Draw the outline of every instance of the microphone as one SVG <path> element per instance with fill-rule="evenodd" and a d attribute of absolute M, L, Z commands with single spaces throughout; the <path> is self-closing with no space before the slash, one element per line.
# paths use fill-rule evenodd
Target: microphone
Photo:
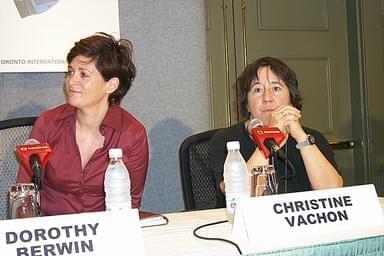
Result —
<path fill-rule="evenodd" d="M 248 131 L 251 135 L 252 133 L 252 129 L 258 127 L 262 127 L 264 126 L 263 122 L 259 119 L 253 118 L 255 119 L 250 120 L 249 124 L 248 125 Z"/>
<path fill-rule="evenodd" d="M 285 135 L 276 127 L 264 127 L 262 121 L 258 119 L 252 119 L 248 126 L 248 131 L 250 131 L 253 138 L 258 147 L 263 153 L 266 158 L 269 158 L 271 152 L 276 153 L 279 158 L 285 159 L 283 153 L 278 145 L 285 139 Z"/>
<path fill-rule="evenodd" d="M 290 168 L 291 172 L 288 176 L 287 168 L 284 176 L 279 177 L 277 182 L 277 186 L 279 186 L 281 180 L 287 180 L 291 177 L 295 176 L 296 171 L 294 167 L 287 157 L 284 154 L 278 145 L 285 139 L 285 135 L 276 127 L 263 127 L 262 120 L 254 119 L 250 121 L 248 126 L 248 130 L 251 134 L 254 141 L 257 145 L 259 149 L 261 149 L 267 159 L 272 152 L 276 154 L 278 158 L 285 161 L 286 166 Z M 282 191 L 287 192 L 288 186 L 286 182 Z"/>
<path fill-rule="evenodd" d="M 45 166 L 49 159 L 52 151 L 50 147 L 47 143 L 40 143 L 36 140 L 32 139 L 26 140 L 26 144 L 16 146 L 16 151 L 20 160 L 23 165 L 32 175 L 32 181 L 35 185 L 38 190 L 41 190 L 41 176 L 42 168 Z"/>

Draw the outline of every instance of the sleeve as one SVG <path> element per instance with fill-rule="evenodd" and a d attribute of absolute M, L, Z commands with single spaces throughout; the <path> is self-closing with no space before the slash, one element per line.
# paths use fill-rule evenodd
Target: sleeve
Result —
<path fill-rule="evenodd" d="M 40 142 L 41 143 L 45 143 L 46 139 L 44 135 L 44 130 L 45 124 L 44 126 L 43 118 L 40 116 L 36 121 L 34 125 L 28 138 L 30 139 L 34 139 Z M 21 183 L 27 183 L 31 182 L 32 178 L 32 174 L 22 165 L 20 165 L 17 176 L 17 178 L 16 182 Z"/>
<path fill-rule="evenodd" d="M 334 152 L 328 141 L 325 137 L 325 136 L 320 133 L 321 132 L 314 131 L 310 131 L 308 132 L 314 136 L 315 136 L 315 142 L 319 149 L 329 162 L 334 166 L 336 170 L 338 170 L 337 165 Z M 339 173 L 340 175 L 340 172 L 338 171 Z"/>
<path fill-rule="evenodd" d="M 124 161 L 127 167 L 130 176 L 131 184 L 132 208 L 139 208 L 140 206 L 145 184 L 148 166 L 149 152 L 147 136 L 145 129 L 143 128 L 136 134 L 128 139 L 133 140 L 133 142 L 124 154 Z"/>

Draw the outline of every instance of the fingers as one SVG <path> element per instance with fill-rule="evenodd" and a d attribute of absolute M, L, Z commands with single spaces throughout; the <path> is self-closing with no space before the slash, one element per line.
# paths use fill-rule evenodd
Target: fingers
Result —
<path fill-rule="evenodd" d="M 288 105 L 283 105 L 281 106 L 274 111 L 276 111 L 276 115 L 280 115 L 280 118 L 292 118 L 297 119 L 297 120 L 301 118 L 301 113 L 299 110 L 292 106 Z"/>
<path fill-rule="evenodd" d="M 282 105 L 276 109 L 271 113 L 270 122 L 270 126 L 277 126 L 282 132 L 286 133 L 290 133 L 291 126 L 295 124 L 299 124 L 299 121 L 301 117 L 301 112 L 297 109 L 292 106 L 288 105 Z"/>

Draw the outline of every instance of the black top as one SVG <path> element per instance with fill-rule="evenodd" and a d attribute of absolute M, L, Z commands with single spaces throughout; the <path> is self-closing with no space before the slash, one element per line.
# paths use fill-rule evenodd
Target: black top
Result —
<path fill-rule="evenodd" d="M 223 169 L 224 163 L 227 153 L 226 144 L 227 142 L 236 140 L 240 142 L 240 151 L 246 162 L 255 150 L 257 146 L 249 135 L 245 127 L 245 122 L 241 122 L 230 127 L 220 130 L 213 135 L 210 141 L 209 155 L 211 167 L 216 181 L 217 189 L 223 178 Z M 280 182 L 278 188 L 278 193 L 307 191 L 312 190 L 300 152 L 295 146 L 297 143 L 290 135 L 283 149 L 285 150 L 284 153 L 292 164 L 294 168 L 294 174 L 292 177 L 293 172 L 285 162 L 285 161 L 278 158 L 273 161 L 274 166 L 276 170 L 277 178 Z M 337 167 L 332 149 L 327 140 L 320 132 L 309 128 L 303 127 L 305 132 L 314 136 L 316 142 L 315 143 L 323 154 L 333 166 L 337 169 Z M 287 174 L 291 176 L 287 178 L 287 183 L 284 178 Z"/>

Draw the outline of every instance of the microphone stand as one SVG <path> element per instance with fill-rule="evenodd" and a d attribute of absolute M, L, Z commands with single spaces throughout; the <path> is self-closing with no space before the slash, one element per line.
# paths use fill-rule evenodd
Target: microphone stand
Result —
<path fill-rule="evenodd" d="M 287 183 L 289 178 L 294 177 L 296 173 L 296 171 L 294 167 L 287 157 L 286 152 L 283 147 L 281 148 L 277 148 L 279 147 L 269 141 L 266 140 L 265 144 L 267 145 L 270 150 L 271 154 L 271 161 L 274 166 L 275 161 L 282 160 L 285 166 L 285 175 L 277 179 L 277 183 L 279 187 L 279 185 L 281 180 L 285 179 L 284 193 L 288 193 L 288 185 Z M 288 172 L 288 169 L 290 169 L 291 173 L 289 176 Z M 276 171 L 278 170 L 275 167 Z"/>
<path fill-rule="evenodd" d="M 37 154 L 32 154 L 30 157 L 30 164 L 33 175 L 32 176 L 32 181 L 34 185 L 35 193 L 36 197 L 36 201 L 37 215 L 40 216 L 41 216 L 40 198 L 41 182 L 41 172 L 42 168 L 40 158 Z"/>

